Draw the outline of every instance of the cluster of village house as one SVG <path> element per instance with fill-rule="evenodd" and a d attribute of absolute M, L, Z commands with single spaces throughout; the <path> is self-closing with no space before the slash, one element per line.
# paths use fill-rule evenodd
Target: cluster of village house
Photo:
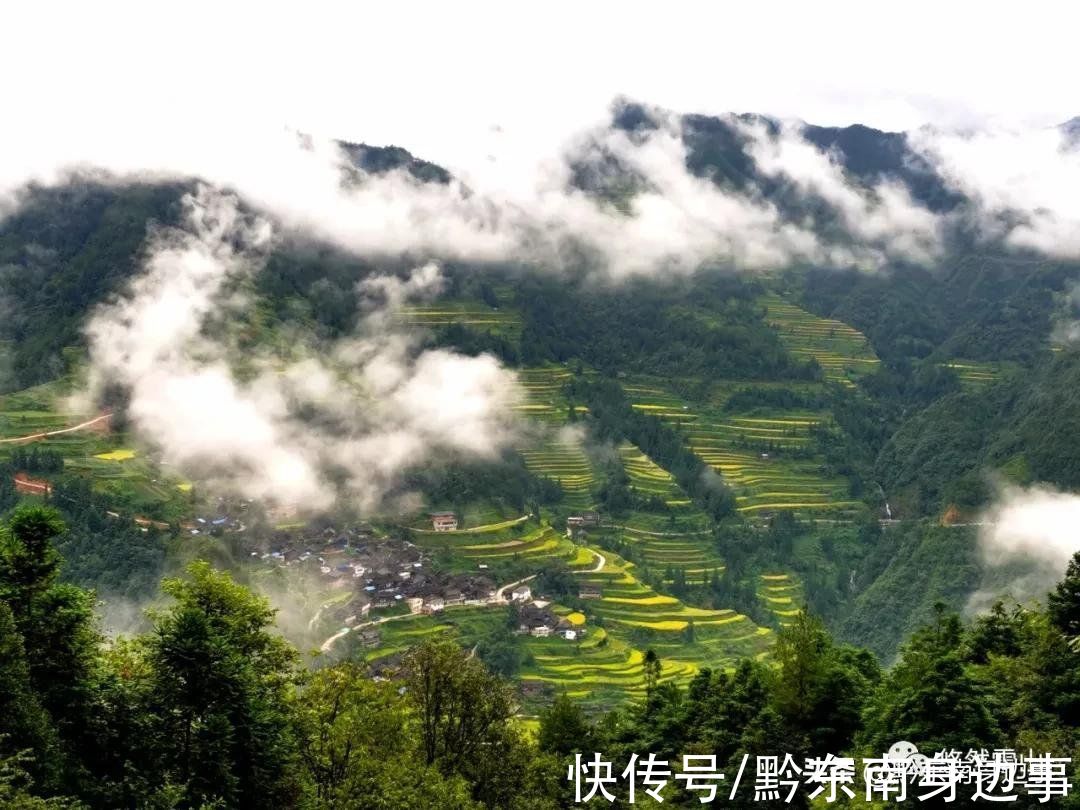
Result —
<path fill-rule="evenodd" d="M 245 526 L 239 518 L 231 516 L 220 516 L 213 518 L 196 517 L 182 522 L 179 527 L 184 531 L 194 535 L 213 532 L 214 530 L 229 531 L 245 531 Z M 167 524 L 162 524 L 165 528 L 169 528 Z"/>
<path fill-rule="evenodd" d="M 368 618 L 371 610 L 391 607 L 397 604 L 405 604 L 411 613 L 437 614 L 453 606 L 511 604 L 517 607 L 518 633 L 541 637 L 559 636 L 569 641 L 577 641 L 586 631 L 551 611 L 549 602 L 535 598 L 529 585 L 523 583 L 505 591 L 501 596 L 493 581 L 486 576 L 465 574 L 452 575 L 424 573 L 421 561 L 419 569 L 399 571 L 397 582 L 392 571 L 379 569 L 371 576 L 362 573 L 363 590 L 341 610 L 349 615 L 343 617 L 344 626 L 352 626 Z M 377 646 L 381 638 L 376 627 L 360 630 L 358 637 L 363 646 Z M 586 585 L 581 592 L 582 598 L 599 598 L 601 592 L 596 586 Z"/>
<path fill-rule="evenodd" d="M 577 641 L 586 631 L 552 612 L 547 601 L 535 599 L 528 584 L 521 584 L 508 591 L 508 595 L 500 599 L 496 588 L 486 577 L 459 576 L 436 578 L 429 582 L 420 584 L 420 589 L 427 591 L 426 595 L 403 596 L 411 613 L 435 614 L 457 605 L 511 604 L 517 607 L 517 633 L 541 637 L 559 636 L 569 641 Z M 351 601 L 346 610 L 351 614 L 344 618 L 344 625 L 350 626 L 359 622 L 374 608 L 391 606 L 399 594 L 389 597 L 389 590 L 376 590 Z M 381 641 L 377 627 L 360 630 L 358 637 L 363 646 L 375 646 Z M 407 593 L 413 589 L 404 585 L 401 590 Z M 365 591 L 373 586 L 365 585 Z"/>
<path fill-rule="evenodd" d="M 369 619 L 371 612 L 405 606 L 411 614 L 433 614 L 458 605 L 512 604 L 518 606 L 518 633 L 539 637 L 560 636 L 571 641 L 579 639 L 585 631 L 552 612 L 548 602 L 535 598 L 527 582 L 501 591 L 486 573 L 487 565 L 480 562 L 477 573 L 450 574 L 433 571 L 424 550 L 407 540 L 378 537 L 369 523 L 341 530 L 328 528 L 315 535 L 280 534 L 272 551 L 250 553 L 272 564 L 287 566 L 299 565 L 316 567 L 321 575 L 333 581 L 334 587 L 355 587 L 356 595 L 336 610 L 336 618 L 347 627 L 363 623 Z M 363 646 L 377 646 L 380 641 L 378 627 L 360 628 L 356 635 Z M 584 599 L 597 599 L 603 594 L 598 586 L 584 582 L 578 595 Z M 595 513 L 586 513 L 578 526 L 596 525 Z"/>

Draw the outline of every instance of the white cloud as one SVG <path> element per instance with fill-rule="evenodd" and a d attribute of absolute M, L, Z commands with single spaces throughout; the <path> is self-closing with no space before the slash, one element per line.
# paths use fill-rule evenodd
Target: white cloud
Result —
<path fill-rule="evenodd" d="M 947 182 L 975 202 L 982 232 L 989 238 L 1003 238 L 1014 247 L 1032 249 L 1051 256 L 1074 258 L 1080 256 L 1080 151 L 1070 148 L 1060 129 L 994 129 L 964 132 L 945 132 L 927 129 L 913 134 L 913 143 L 930 157 Z"/>
<path fill-rule="evenodd" d="M 0 179 L 0 190 L 12 191 L 29 179 L 55 184 L 73 175 L 126 182 L 195 177 L 234 191 L 290 231 L 331 242 L 357 254 L 484 261 L 505 260 L 529 261 L 557 269 L 579 259 L 582 249 L 610 274 L 685 272 L 711 261 L 749 270 L 780 267 L 795 262 L 877 265 L 890 253 L 925 259 L 933 250 L 935 220 L 897 188 L 887 185 L 874 190 L 874 199 L 847 184 L 840 170 L 792 131 L 777 145 L 758 132 L 757 151 L 769 171 L 792 171 L 805 188 L 817 191 L 839 208 L 851 238 L 824 239 L 808 224 L 785 221 L 772 204 L 755 196 L 727 191 L 689 172 L 678 119 L 659 113 L 662 126 L 641 137 L 604 127 L 577 134 L 568 130 L 562 149 L 536 162 L 522 157 L 517 170 L 464 172 L 469 183 L 423 184 L 402 169 L 377 176 L 353 171 L 354 182 L 343 182 L 347 158 L 331 141 L 251 125 L 239 130 L 117 131 L 87 135 L 65 146 L 23 142 L 8 151 L 23 158 Z M 644 179 L 644 187 L 629 201 L 629 215 L 570 187 L 569 160 L 602 150 Z"/>
<path fill-rule="evenodd" d="M 983 587 L 973 595 L 969 603 L 969 609 L 979 611 L 987 608 L 998 596 L 1006 595 L 1020 602 L 1042 598 L 1060 580 L 1073 553 L 1080 549 L 1076 528 L 1080 523 L 1080 495 L 1056 490 L 1047 486 L 1024 488 L 1008 486 L 1000 490 L 995 501 L 980 519 L 978 542 L 981 559 L 987 569 Z"/>
<path fill-rule="evenodd" d="M 352 338 L 289 363 L 262 356 L 245 358 L 255 373 L 241 378 L 233 371 L 228 341 L 208 337 L 204 330 L 213 317 L 243 303 L 229 286 L 257 271 L 274 237 L 266 220 L 241 215 L 235 198 L 201 187 L 197 196 L 186 198 L 188 230 L 164 230 L 153 235 L 144 273 L 133 280 L 127 294 L 95 312 L 88 326 L 92 389 L 114 380 L 131 388 L 129 416 L 137 434 L 161 449 L 163 459 L 193 478 L 244 496 L 316 511 L 330 507 L 340 495 L 362 510 L 374 510 L 397 485 L 404 470 L 444 452 L 492 456 L 513 437 L 512 406 L 518 396 L 514 377 L 489 356 L 467 358 L 442 350 L 418 352 L 411 339 L 395 329 L 391 312 L 407 298 L 439 287 L 438 268 L 425 265 L 408 278 L 368 280 L 365 290 L 379 289 L 386 297 L 371 308 Z"/>
<path fill-rule="evenodd" d="M 1033 487 L 1029 489 L 1011 487 L 1003 490 L 984 518 L 985 523 L 980 533 L 981 546 L 987 562 L 995 564 L 1017 557 L 1038 557 L 1054 564 L 1063 572 L 1068 561 L 1074 552 L 1080 549 L 1080 540 L 1075 531 L 1080 522 L 1080 495 L 1058 491 L 1048 487 Z"/>
<path fill-rule="evenodd" d="M 898 182 L 882 182 L 868 190 L 861 189 L 847 177 L 838 156 L 822 152 L 802 136 L 802 125 L 788 123 L 782 126 L 776 137 L 770 137 L 762 124 L 745 128 L 751 139 L 749 150 L 761 172 L 776 178 L 786 178 L 803 192 L 818 195 L 836 211 L 844 227 L 852 237 L 856 251 L 879 251 L 886 256 L 905 258 L 917 262 L 929 262 L 940 253 L 942 224 L 938 217 L 922 206 L 914 202 L 906 188 Z"/>

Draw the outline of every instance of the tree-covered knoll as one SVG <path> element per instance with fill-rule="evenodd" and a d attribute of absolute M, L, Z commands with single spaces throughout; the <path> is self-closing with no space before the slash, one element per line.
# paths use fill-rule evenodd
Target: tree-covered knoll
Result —
<path fill-rule="evenodd" d="M 421 493 L 428 503 L 454 507 L 460 514 L 468 504 L 481 502 L 501 504 L 520 513 L 535 504 L 545 505 L 558 503 L 563 497 L 562 487 L 555 481 L 535 475 L 528 471 L 520 454 L 508 452 L 501 457 L 483 461 L 449 461 L 445 464 L 428 466 L 411 471 L 403 482 L 404 490 Z"/>

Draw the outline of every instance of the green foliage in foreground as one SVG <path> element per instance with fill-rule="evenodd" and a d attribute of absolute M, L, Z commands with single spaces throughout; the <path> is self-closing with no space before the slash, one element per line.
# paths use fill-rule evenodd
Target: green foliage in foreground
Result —
<path fill-rule="evenodd" d="M 542 713 L 535 740 L 523 730 L 512 688 L 474 656 L 451 642 L 428 640 L 405 652 L 391 680 L 378 680 L 352 662 L 306 672 L 293 648 L 274 631 L 274 613 L 266 601 L 204 563 L 193 563 L 185 576 L 162 583 L 171 604 L 153 615 L 150 633 L 109 643 L 96 632 L 90 593 L 56 581 L 59 557 L 52 544 L 65 531 L 54 511 L 39 507 L 17 509 L 0 534 L 0 806 L 16 808 L 346 808 L 551 809 L 572 805 L 565 769 L 573 753 L 599 751 L 615 763 L 648 751 L 677 762 L 683 753 L 714 753 L 731 773 L 743 755 L 879 755 L 898 739 L 912 740 L 924 750 L 1010 747 L 1075 755 L 1080 745 L 1080 659 L 1073 636 L 1080 610 L 1080 556 L 1052 597 L 1050 610 L 996 607 L 969 627 L 942 609 L 911 636 L 895 666 L 883 672 L 871 652 L 835 643 L 819 620 L 802 611 L 778 633 L 771 664 L 747 658 L 728 670 L 702 669 L 685 689 L 655 677 L 663 663 L 653 650 L 646 657 L 643 697 L 596 720 L 564 694 Z M 682 795 L 671 785 L 666 806 L 697 806 L 697 796 Z"/>

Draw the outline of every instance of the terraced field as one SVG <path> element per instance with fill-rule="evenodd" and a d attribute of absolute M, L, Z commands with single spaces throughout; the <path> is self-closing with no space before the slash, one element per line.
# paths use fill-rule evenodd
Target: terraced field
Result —
<path fill-rule="evenodd" d="M 606 563 L 601 570 L 586 569 L 578 574 L 582 581 L 600 587 L 601 599 L 588 601 L 590 610 L 602 619 L 609 637 L 623 641 L 637 648 L 649 647 L 655 650 L 665 662 L 665 676 L 681 680 L 693 676 L 701 665 L 720 667 L 732 664 L 739 658 L 765 655 L 771 642 L 771 631 L 754 624 L 750 619 L 731 610 L 711 610 L 687 606 L 674 597 L 658 594 L 635 577 L 633 565 L 607 551 L 598 551 L 606 557 Z"/>
<path fill-rule="evenodd" d="M 516 538 L 494 542 L 470 542 L 454 546 L 456 553 L 467 560 L 479 562 L 491 562 L 508 558 L 534 560 L 549 558 L 573 559 L 577 552 L 574 544 L 549 526 L 542 526 Z"/>
<path fill-rule="evenodd" d="M 522 682 L 540 684 L 555 692 L 566 692 L 596 710 L 608 709 L 644 691 L 643 652 L 608 634 L 603 628 L 582 625 L 586 634 L 575 643 L 556 636 L 547 638 L 519 637 L 525 662 L 519 677 Z M 372 662 L 400 653 L 429 637 L 443 635 L 454 637 L 462 646 L 471 647 L 481 638 L 488 636 L 506 621 L 506 608 L 497 606 L 458 606 L 448 608 L 438 615 L 413 615 L 380 624 L 381 638 L 379 648 L 359 653 L 366 661 Z M 664 661 L 662 671 L 662 680 L 674 678 L 685 681 L 694 670 L 684 664 Z M 536 697 L 525 699 L 528 710 L 537 710 L 545 701 Z"/>
<path fill-rule="evenodd" d="M 769 295 L 760 299 L 766 310 L 765 320 L 778 331 L 781 340 L 792 355 L 804 359 L 814 358 L 821 366 L 827 379 L 854 388 L 854 381 L 859 375 L 874 371 L 879 362 L 867 338 L 855 328 L 841 321 L 818 317 L 775 295 Z"/>
<path fill-rule="evenodd" d="M 751 517 L 782 509 L 806 513 L 844 513 L 860 506 L 848 496 L 847 483 L 843 478 L 826 475 L 822 470 L 822 462 L 812 454 L 811 430 L 817 427 L 833 425 L 830 413 L 798 410 L 756 409 L 750 413 L 729 413 L 714 405 L 690 406 L 655 379 L 636 379 L 624 387 L 635 409 L 651 413 L 677 426 L 688 447 L 706 463 L 713 467 L 735 491 L 738 510 Z"/>
<path fill-rule="evenodd" d="M 570 370 L 561 366 L 548 366 L 544 367 L 520 369 L 517 373 L 518 383 L 525 393 L 525 401 L 514 407 L 519 413 L 550 425 L 563 425 L 567 422 L 569 405 L 563 393 L 563 389 L 573 376 Z M 576 408 L 579 413 L 585 413 L 583 405 Z"/>
<path fill-rule="evenodd" d="M 92 477 L 96 489 L 123 501 L 134 496 L 142 506 L 137 507 L 139 511 L 146 511 L 157 505 L 154 516 L 164 520 L 177 520 L 186 513 L 185 491 L 176 479 L 170 478 L 152 461 L 138 457 L 120 460 L 91 457 L 70 457 L 65 460 L 65 470 L 86 474 Z"/>
<path fill-rule="evenodd" d="M 803 606 L 805 600 L 802 584 L 791 574 L 779 572 L 761 575 L 758 591 L 758 596 L 762 603 L 777 619 L 781 626 L 785 626 L 790 623 L 791 618 L 796 615 Z"/>
<path fill-rule="evenodd" d="M 661 498 L 668 506 L 677 509 L 684 509 L 691 505 L 691 501 L 677 484 L 671 474 L 657 465 L 636 446 L 628 442 L 622 442 L 618 448 L 620 459 L 634 489 L 645 496 Z"/>
<path fill-rule="evenodd" d="M 66 472 L 82 473 L 92 477 L 95 489 L 138 511 L 166 520 L 178 518 L 183 508 L 183 493 L 177 489 L 179 479 L 171 479 L 152 461 L 137 455 L 135 451 L 117 444 L 117 437 L 109 435 L 106 421 L 81 430 L 34 440 L 33 446 L 62 454 Z M 66 414 L 61 402 L 69 393 L 70 383 L 60 380 L 0 397 L 0 440 L 65 429 L 93 419 L 97 414 Z M 22 442 L 0 443 L 0 459 Z"/>
<path fill-rule="evenodd" d="M 527 468 L 533 473 L 559 482 L 565 494 L 564 504 L 571 509 L 590 509 L 594 504 L 593 493 L 598 484 L 596 471 L 583 449 L 583 433 L 569 422 L 569 403 L 564 394 L 564 389 L 574 374 L 563 365 L 520 369 L 517 374 L 519 384 L 525 393 L 524 401 L 514 407 L 518 413 L 535 423 L 534 436 L 530 442 L 518 448 L 525 460 Z M 574 411 L 580 415 L 588 412 L 583 406 L 577 405 Z"/>
<path fill-rule="evenodd" d="M 641 378 L 625 383 L 623 388 L 634 409 L 673 423 L 694 422 L 698 417 L 678 395 L 666 389 L 663 383 L 646 378 Z"/>
<path fill-rule="evenodd" d="M 670 513 L 633 512 L 608 520 L 601 532 L 606 536 L 616 538 L 634 547 L 649 568 L 665 574 L 670 569 L 681 569 L 691 581 L 724 568 L 723 562 L 716 552 L 707 516 L 696 507 L 670 474 L 654 462 L 637 447 L 629 442 L 622 442 L 618 448 L 619 457 L 632 487 L 641 495 L 659 497 L 671 509 Z"/>
<path fill-rule="evenodd" d="M 122 462 L 134 459 L 137 455 L 136 451 L 125 448 L 121 448 L 107 452 L 97 454 L 93 457 L 108 461 Z"/>
<path fill-rule="evenodd" d="M 0 397 L 0 440 L 17 438 L 34 434 L 63 430 L 94 418 L 98 414 L 71 415 L 63 412 L 58 401 L 64 392 L 57 383 L 51 383 Z M 40 446 L 68 455 L 88 455 L 109 449 L 98 434 L 93 429 L 56 435 L 37 440 Z M 16 444 L 6 442 L 0 445 L 0 452 Z"/>
<path fill-rule="evenodd" d="M 736 493 L 736 508 L 741 512 L 750 515 L 779 510 L 789 510 L 797 512 L 848 511 L 859 507 L 860 503 L 848 497 L 847 483 L 843 478 L 826 476 L 821 470 L 820 462 L 813 460 L 792 459 L 740 450 L 726 448 L 712 444 L 699 443 L 691 436 L 690 446 L 703 460 L 719 472 Z"/>
<path fill-rule="evenodd" d="M 674 520 L 662 515 L 638 512 L 614 518 L 601 530 L 606 536 L 615 538 L 634 548 L 649 569 L 663 575 L 670 582 L 676 569 L 681 570 L 689 583 L 701 580 L 725 569 L 724 562 L 717 552 L 707 517 L 691 505 L 678 509 L 674 514 Z"/>
<path fill-rule="evenodd" d="M 453 324 L 460 324 L 476 331 L 501 335 L 514 342 L 520 337 L 522 325 L 520 313 L 513 309 L 501 307 L 495 308 L 479 301 L 457 300 L 443 300 L 429 304 L 404 307 L 399 311 L 398 316 L 404 323 L 410 326 L 436 329 Z"/>
<path fill-rule="evenodd" d="M 605 629 L 593 627 L 586 630 L 587 634 L 579 643 L 571 643 L 559 638 L 537 639 L 531 638 L 526 642 L 531 661 L 520 675 L 522 681 L 542 684 L 598 708 L 617 704 L 630 696 L 640 694 L 644 688 L 643 652 L 609 635 Z M 679 665 L 664 661 L 667 665 L 662 671 L 662 679 L 678 678 L 682 671 Z"/>
<path fill-rule="evenodd" d="M 717 611 L 687 606 L 675 597 L 658 594 L 635 577 L 633 573 L 634 566 L 608 551 L 601 551 L 608 563 L 599 571 L 585 571 L 580 574 L 583 580 L 599 586 L 603 596 L 589 605 L 613 632 L 626 631 L 638 628 L 664 633 L 681 634 L 692 621 L 696 630 L 709 627 L 724 627 L 731 625 L 753 636 L 758 630 L 749 619 L 730 610 Z"/>
<path fill-rule="evenodd" d="M 453 562 L 448 566 L 473 572 L 482 562 L 491 566 L 507 562 L 527 562 L 539 568 L 545 561 L 559 559 L 571 565 L 578 555 L 578 547 L 549 525 L 515 520 L 496 528 L 487 527 L 451 532 L 414 532 L 413 540 L 417 545 L 434 550 L 450 550 L 453 554 Z M 582 563 L 590 563 L 593 559 L 590 555 Z"/>
<path fill-rule="evenodd" d="M 956 373 L 963 387 L 973 390 L 978 390 L 994 383 L 1008 370 L 1008 364 L 1003 363 L 987 362 L 956 359 L 937 364 L 940 366 L 951 369 Z"/>
<path fill-rule="evenodd" d="M 773 633 L 734 611 L 696 609 L 644 586 L 634 575 L 634 566 L 610 552 L 565 542 L 539 550 L 553 538 L 547 529 L 521 537 L 536 550 L 536 558 L 560 553 L 582 582 L 594 584 L 602 588 L 602 599 L 586 600 L 584 613 L 554 604 L 552 609 L 585 634 L 573 642 L 557 636 L 546 638 L 520 637 L 526 660 L 519 678 L 524 682 L 544 685 L 554 692 L 566 691 L 597 711 L 644 692 L 644 649 L 653 648 L 662 659 L 661 680 L 686 684 L 702 666 L 719 667 L 730 666 L 746 655 L 767 656 Z M 379 625 L 382 636 L 379 648 L 360 654 L 370 661 L 397 653 L 433 634 L 451 633 L 466 647 L 497 629 L 506 619 L 505 608 L 496 605 L 452 607 L 435 616 L 403 616 Z M 483 550 L 467 542 L 459 548 L 462 554 L 501 554 L 501 543 L 486 544 Z M 526 701 L 533 708 L 542 701 L 532 697 Z"/>
<path fill-rule="evenodd" d="M 528 469 L 535 474 L 559 482 L 565 494 L 563 504 L 574 509 L 589 509 L 593 504 L 593 490 L 596 483 L 594 469 L 576 437 L 568 435 L 561 435 L 552 438 L 531 449 L 521 451 Z"/>

